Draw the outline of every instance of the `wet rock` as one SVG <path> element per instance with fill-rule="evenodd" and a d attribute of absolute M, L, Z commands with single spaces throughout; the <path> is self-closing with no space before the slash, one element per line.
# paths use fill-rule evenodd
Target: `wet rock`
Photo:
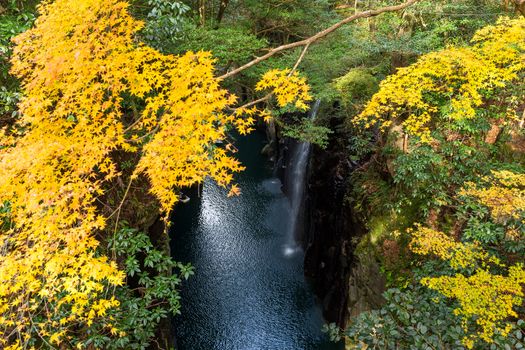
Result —
<path fill-rule="evenodd" d="M 382 295 L 385 289 L 385 282 L 373 252 L 365 250 L 356 251 L 358 244 L 367 233 L 364 225 L 353 211 L 350 196 L 352 190 L 351 173 L 361 162 L 349 161 L 347 152 L 341 151 L 346 149 L 345 140 L 349 139 L 347 134 L 334 134 L 328 148 L 324 150 L 315 147 L 311 160 L 307 202 L 307 233 L 304 239 L 305 249 L 305 275 L 311 280 L 316 294 L 322 302 L 324 316 L 327 322 L 334 322 L 344 329 L 352 316 L 381 306 L 383 302 Z"/>
<path fill-rule="evenodd" d="M 273 157 L 276 151 L 275 142 L 270 142 L 263 147 L 261 151 L 261 154 L 267 157 Z"/>
<path fill-rule="evenodd" d="M 307 206 L 308 210 L 307 233 L 304 239 L 305 247 L 305 275 L 312 280 L 315 292 L 322 302 L 324 318 L 329 322 L 334 322 L 343 327 L 346 323 L 348 296 L 349 291 L 348 283 L 351 273 L 352 250 L 351 239 L 357 226 L 354 222 L 351 213 L 351 208 L 345 203 L 346 185 L 351 170 L 343 159 L 347 158 L 340 154 L 326 150 L 315 149 L 311 162 Z"/>

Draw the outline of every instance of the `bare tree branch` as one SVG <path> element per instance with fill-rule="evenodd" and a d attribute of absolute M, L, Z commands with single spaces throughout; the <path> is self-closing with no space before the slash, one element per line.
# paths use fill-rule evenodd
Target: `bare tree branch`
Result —
<path fill-rule="evenodd" d="M 265 96 L 256 100 L 250 102 L 238 107 L 234 108 L 230 108 L 229 110 L 233 112 L 237 110 L 251 107 L 259 103 L 268 101 L 273 95 L 273 93 L 270 93 Z M 309 47 L 309 44 L 307 44 L 302 51 L 294 66 L 288 75 L 289 76 L 291 76 L 297 69 L 304 57 Z"/>
<path fill-rule="evenodd" d="M 310 45 L 311 44 L 306 44 L 304 48 L 295 64 L 290 73 L 290 75 L 294 73 L 293 72 L 297 70 L 297 69 L 304 57 Z"/>
<path fill-rule="evenodd" d="M 265 96 L 256 100 L 250 102 L 238 107 L 234 108 L 230 108 L 230 111 L 235 111 L 237 110 L 251 107 L 259 103 L 268 101 L 273 95 L 273 93 L 270 93 Z M 291 76 L 297 69 L 304 57 L 309 47 L 309 44 L 307 44 L 302 51 L 294 66 L 288 75 L 289 76 Z"/>
<path fill-rule="evenodd" d="M 231 71 L 219 77 L 221 80 L 229 78 L 269 58 L 280 52 L 298 47 L 308 46 L 338 29 L 344 25 L 361 18 L 367 18 L 377 16 L 383 13 L 400 11 L 414 4 L 421 0 L 409 0 L 404 3 L 397 5 L 389 6 L 374 10 L 370 10 L 358 13 L 346 18 L 322 31 L 306 39 L 292 43 L 283 45 L 272 49 L 266 54 L 255 59 L 238 68 Z"/>
<path fill-rule="evenodd" d="M 238 110 L 248 108 L 253 106 L 262 102 L 268 101 L 273 95 L 273 93 L 270 93 L 265 96 L 256 100 L 249 102 L 241 106 L 233 108 L 229 108 L 227 109 L 231 112 L 234 112 Z"/>

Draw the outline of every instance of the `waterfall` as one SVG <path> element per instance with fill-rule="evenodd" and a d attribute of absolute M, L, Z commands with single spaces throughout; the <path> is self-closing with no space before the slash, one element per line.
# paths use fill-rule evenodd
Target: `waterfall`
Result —
<path fill-rule="evenodd" d="M 307 174 L 307 170 L 311 147 L 310 142 L 300 142 L 294 149 L 291 158 L 289 169 L 288 181 L 289 185 L 290 216 L 287 233 L 288 242 L 284 248 L 284 254 L 289 257 L 301 249 L 296 241 L 298 225 L 303 217 L 300 212 L 303 207 L 305 194 L 305 185 Z M 312 105 L 308 115 L 309 119 L 314 120 L 318 113 L 321 101 L 318 99 Z"/>

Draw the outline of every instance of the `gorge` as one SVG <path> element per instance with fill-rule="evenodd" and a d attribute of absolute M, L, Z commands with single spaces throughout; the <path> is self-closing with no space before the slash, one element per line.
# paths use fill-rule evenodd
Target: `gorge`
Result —
<path fill-rule="evenodd" d="M 303 267 L 304 254 L 292 238 L 298 209 L 293 208 L 300 205 L 301 195 L 296 191 L 292 200 L 288 199 L 281 190 L 281 180 L 272 176 L 272 165 L 259 153 L 265 141 L 264 135 L 257 132 L 249 136 L 238 138 L 239 157 L 247 169 L 237 177 L 243 194 L 236 198 L 227 198 L 225 191 L 212 182 L 206 182 L 200 194 L 194 193 L 190 202 L 177 208 L 172 229 L 172 253 L 177 260 L 192 263 L 196 269 L 196 275 L 189 280 L 182 290 L 183 305 L 182 314 L 174 319 L 178 350 L 250 349 L 331 350 L 342 349 L 342 345 L 330 342 L 326 334 L 321 333 L 323 322 L 320 308 L 310 286 L 304 278 Z M 308 146 L 298 145 L 299 154 L 295 176 L 303 177 L 308 158 L 305 150 Z M 299 184 L 305 183 L 299 178 L 292 183 Z"/>

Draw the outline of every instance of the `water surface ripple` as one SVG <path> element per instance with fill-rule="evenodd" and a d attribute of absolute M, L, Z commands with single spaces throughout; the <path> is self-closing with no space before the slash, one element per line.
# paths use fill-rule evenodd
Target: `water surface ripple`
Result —
<path fill-rule="evenodd" d="M 256 133 L 248 137 L 240 138 L 237 144 L 240 150 L 238 157 L 248 169 L 237 177 L 243 195 L 235 198 L 227 198 L 227 192 L 210 181 L 205 183 L 200 198 L 193 194 L 189 203 L 177 206 L 172 229 L 172 249 L 175 260 L 193 263 L 197 274 L 184 284 L 182 291 L 182 315 L 174 319 L 178 350 L 335 350 L 343 347 L 331 343 L 321 331 L 323 322 L 320 311 L 313 294 L 303 275 L 303 254 L 300 250 L 292 254 L 286 254 L 290 207 L 288 199 L 282 194 L 280 180 L 271 177 L 271 170 L 266 160 L 259 154 L 264 137 Z"/>

